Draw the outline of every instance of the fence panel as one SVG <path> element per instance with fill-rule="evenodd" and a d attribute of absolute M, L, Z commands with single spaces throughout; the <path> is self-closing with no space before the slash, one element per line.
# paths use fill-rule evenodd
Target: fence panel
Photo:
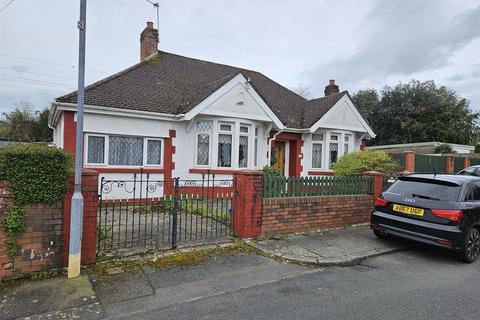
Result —
<path fill-rule="evenodd" d="M 480 158 L 471 158 L 470 161 L 470 165 L 472 166 L 476 165 L 480 165 Z"/>
<path fill-rule="evenodd" d="M 445 158 L 441 155 L 431 155 L 415 154 L 415 172 L 424 173 L 445 173 Z"/>
<path fill-rule="evenodd" d="M 373 178 L 361 176 L 347 177 L 326 176 L 312 177 L 283 177 L 264 175 L 264 198 L 288 197 L 309 196 L 344 195 L 367 194 L 373 194 Z"/>
<path fill-rule="evenodd" d="M 454 171 L 455 173 L 463 169 L 464 167 L 464 158 L 462 157 L 454 157 Z"/>

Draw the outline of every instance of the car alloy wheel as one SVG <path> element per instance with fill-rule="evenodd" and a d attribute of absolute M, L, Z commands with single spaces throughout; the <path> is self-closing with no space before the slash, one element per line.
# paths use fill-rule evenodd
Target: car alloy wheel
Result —
<path fill-rule="evenodd" d="M 465 255 L 467 262 L 471 262 L 475 261 L 478 257 L 480 252 L 480 232 L 476 229 L 475 228 L 471 230 L 469 234 L 466 242 Z"/>

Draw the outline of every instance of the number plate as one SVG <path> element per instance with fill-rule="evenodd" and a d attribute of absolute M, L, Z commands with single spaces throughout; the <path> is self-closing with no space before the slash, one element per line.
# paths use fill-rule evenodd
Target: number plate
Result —
<path fill-rule="evenodd" d="M 406 214 L 418 216 L 423 216 L 424 214 L 424 209 L 417 208 L 403 205 L 395 204 L 394 203 L 393 210 L 393 211 L 400 212 Z"/>

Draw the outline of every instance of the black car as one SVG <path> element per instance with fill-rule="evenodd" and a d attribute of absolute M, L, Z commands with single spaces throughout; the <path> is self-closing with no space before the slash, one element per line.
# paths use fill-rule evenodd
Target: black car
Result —
<path fill-rule="evenodd" d="M 476 166 L 471 166 L 461 170 L 456 174 L 463 175 L 480 176 L 480 165 L 474 165 Z"/>
<path fill-rule="evenodd" d="M 411 174 L 399 178 L 391 187 L 375 200 L 375 208 L 371 216 L 371 227 L 376 236 L 383 238 L 387 238 L 391 236 L 397 236 L 453 250 L 459 253 L 460 257 L 467 263 L 473 262 L 479 257 L 480 249 L 480 177 L 466 175 L 430 174 Z"/>

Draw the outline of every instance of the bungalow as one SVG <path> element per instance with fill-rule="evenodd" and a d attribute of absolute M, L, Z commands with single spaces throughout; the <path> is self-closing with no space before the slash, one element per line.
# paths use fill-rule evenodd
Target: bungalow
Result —
<path fill-rule="evenodd" d="M 101 175 L 110 179 L 127 179 L 141 169 L 156 179 L 170 180 L 173 176 L 185 179 L 199 179 L 203 173 L 211 172 L 222 178 L 230 178 L 236 169 L 259 169 L 268 165 L 277 166 L 285 176 L 297 176 L 330 174 L 332 166 L 341 155 L 363 148 L 365 140 L 376 137 L 370 126 L 360 114 L 347 91 L 341 91 L 332 79 L 325 88 L 325 97 L 307 100 L 256 71 L 186 57 L 158 50 L 158 32 L 150 21 L 140 36 L 141 62 L 125 70 L 90 85 L 85 88 L 84 142 L 84 167 L 98 170 Z M 50 110 L 49 124 L 54 130 L 54 144 L 74 154 L 75 150 L 76 111 L 77 93 L 73 92 L 55 99 Z"/>

